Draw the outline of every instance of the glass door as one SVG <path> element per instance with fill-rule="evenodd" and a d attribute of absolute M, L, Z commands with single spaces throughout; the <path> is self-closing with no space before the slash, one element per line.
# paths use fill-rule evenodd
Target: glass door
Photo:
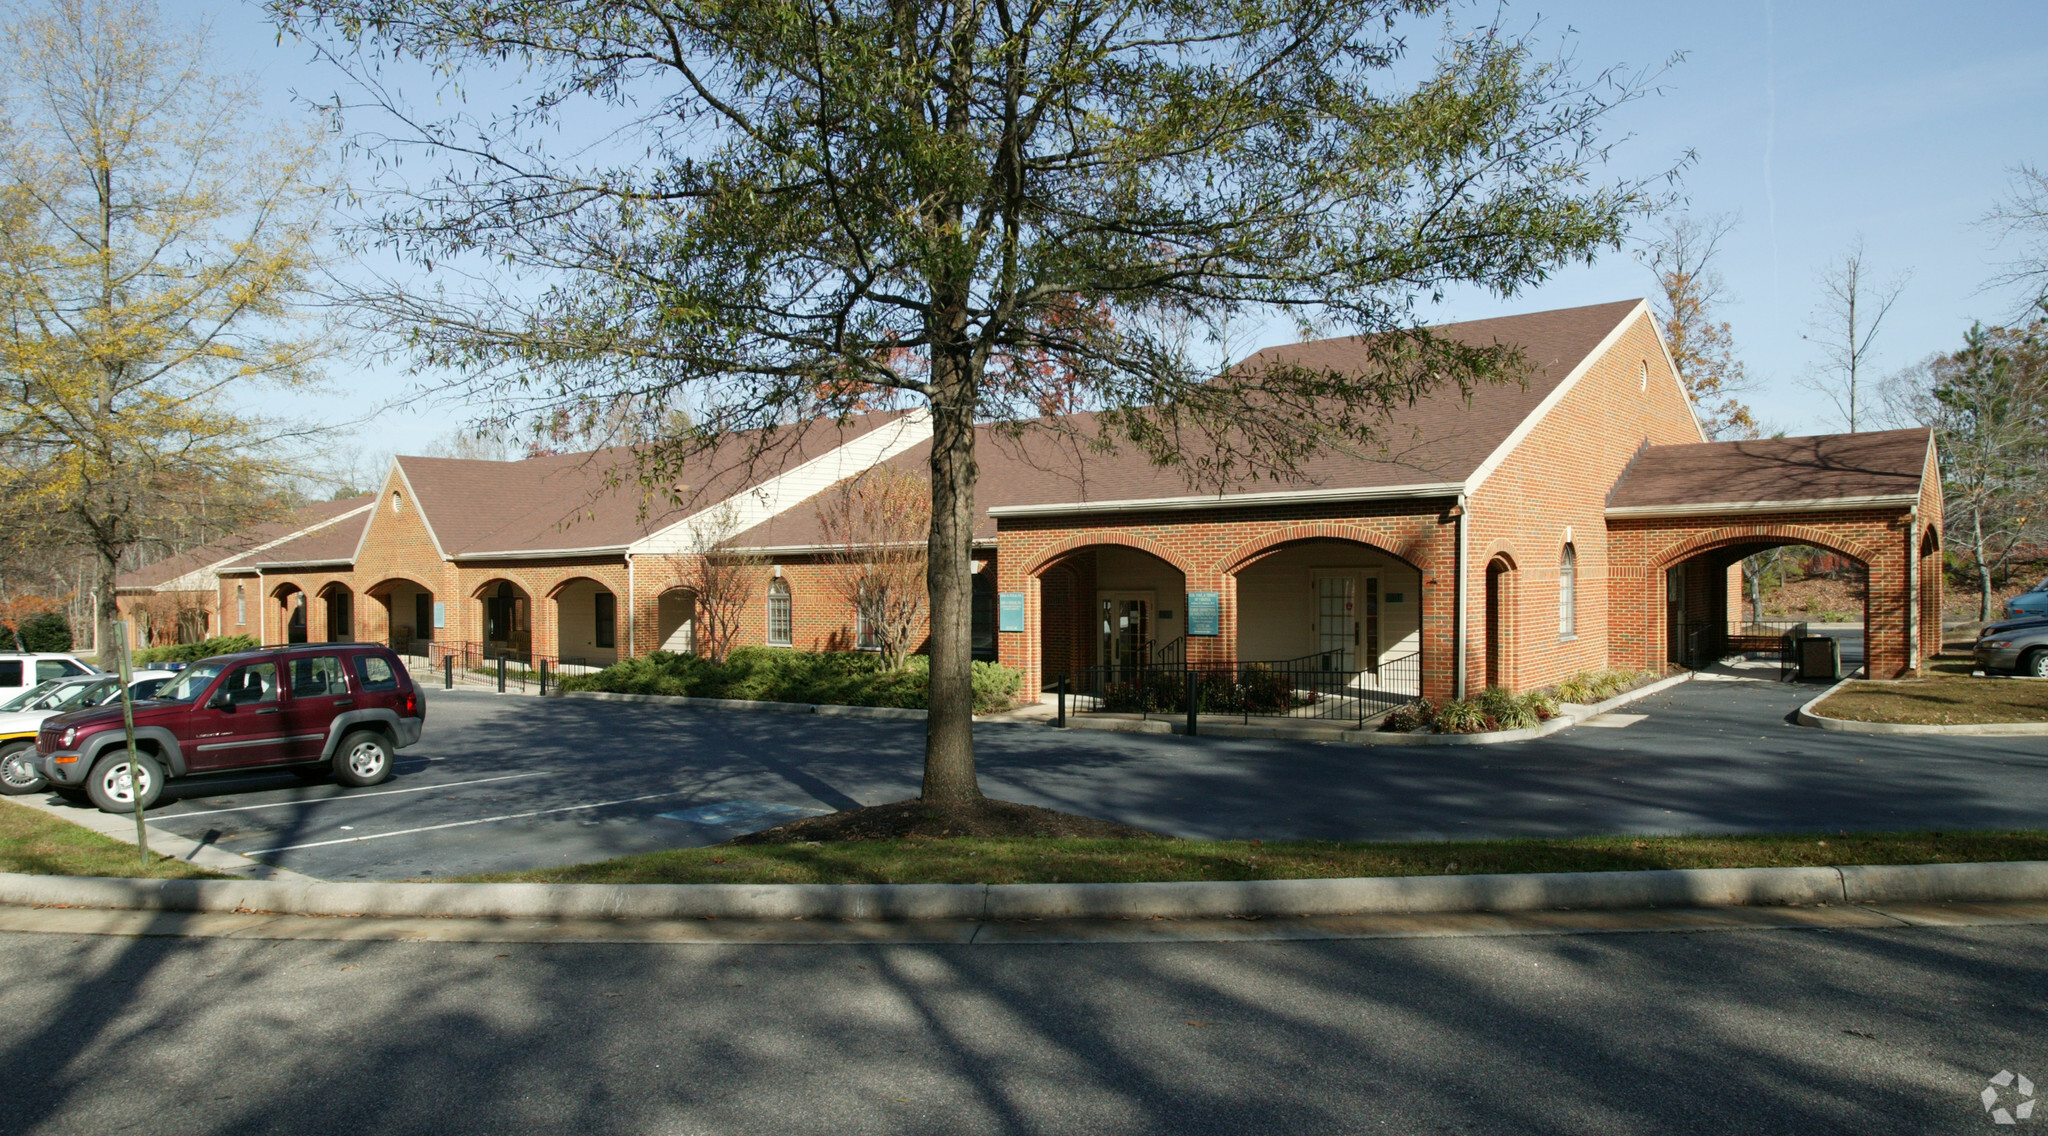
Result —
<path fill-rule="evenodd" d="M 1143 666 L 1150 662 L 1152 605 L 1149 596 L 1113 595 L 1101 598 L 1102 664 L 1118 670 Z"/>
<path fill-rule="evenodd" d="M 1324 576 L 1316 580 L 1317 630 L 1317 651 L 1322 669 L 1353 671 L 1360 635 L 1360 622 L 1356 608 L 1357 578 L 1348 576 Z"/>

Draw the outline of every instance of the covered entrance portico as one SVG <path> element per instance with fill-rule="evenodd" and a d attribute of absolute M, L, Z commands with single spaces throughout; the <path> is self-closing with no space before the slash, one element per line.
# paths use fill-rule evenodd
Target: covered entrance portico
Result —
<path fill-rule="evenodd" d="M 1925 429 L 1662 448 L 1647 452 L 1617 487 L 1607 511 L 1613 634 L 1609 650 L 1617 666 L 1657 670 L 1669 664 L 1701 666 L 1764 635 L 1742 617 L 1739 563 L 1755 553 L 1787 545 L 1809 545 L 1839 556 L 1864 569 L 1863 644 L 1869 677 L 1892 678 L 1913 674 L 1940 645 L 1941 569 L 1939 554 L 1941 495 L 1931 438 Z"/>

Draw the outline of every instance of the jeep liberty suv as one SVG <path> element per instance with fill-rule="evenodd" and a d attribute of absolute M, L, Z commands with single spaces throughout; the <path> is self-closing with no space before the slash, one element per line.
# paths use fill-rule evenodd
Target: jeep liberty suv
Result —
<path fill-rule="evenodd" d="M 418 742 L 424 718 L 424 696 L 393 651 L 371 644 L 329 643 L 259 649 L 211 658 L 190 665 L 149 700 L 133 704 L 137 752 L 131 777 L 119 705 L 63 714 L 44 721 L 37 739 L 37 765 L 54 790 L 74 798 L 81 792 L 102 810 L 123 814 L 134 810 L 137 781 L 144 809 L 156 802 L 166 779 L 267 767 L 284 767 L 309 776 L 331 775 L 345 786 L 370 786 L 389 778 L 395 750 Z"/>

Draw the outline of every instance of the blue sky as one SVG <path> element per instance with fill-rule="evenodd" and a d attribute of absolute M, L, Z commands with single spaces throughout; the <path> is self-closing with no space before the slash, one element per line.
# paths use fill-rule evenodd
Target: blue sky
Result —
<path fill-rule="evenodd" d="M 1508 26 L 1535 25 L 1547 43 L 1568 42 L 1583 67 L 1656 65 L 1676 51 L 1687 54 L 1662 80 L 1663 92 L 1618 111 L 1611 129 L 1632 136 L 1614 152 L 1613 170 L 1626 176 L 1662 170 L 1687 149 L 1698 154 L 1681 185 L 1694 213 L 1738 215 L 1718 265 L 1732 295 L 1722 313 L 1757 386 L 1750 399 L 1767 424 L 1796 434 L 1840 428 L 1823 402 L 1797 384 L 1817 360 L 1810 332 L 1820 271 L 1861 237 L 1868 267 L 1879 276 L 1911 275 L 1878 339 L 1872 370 L 1889 372 L 1956 344 L 1972 320 L 2009 314 L 2016 297 L 1980 291 L 2002 258 L 1991 231 L 1975 224 L 2008 189 L 2008 168 L 2022 162 L 2048 165 L 2048 3 L 2032 0 L 1948 4 L 1737 0 L 1684 4 L 1575 0 L 1507 7 Z M 256 6 L 236 0 L 170 0 L 167 15 L 209 12 L 223 58 L 254 69 L 281 114 L 289 113 L 289 91 L 331 91 L 333 76 L 307 64 L 303 47 L 279 46 Z M 1507 301 L 1476 293 L 1452 295 L 1435 315 L 1449 320 L 1647 296 L 1655 281 L 1630 254 L 1616 252 Z M 413 404 L 355 428 L 356 444 L 368 452 L 415 451 L 462 419 L 463 408 Z M 413 381 L 389 364 L 345 363 L 336 367 L 336 393 L 305 404 L 303 412 L 345 419 L 366 395 L 381 401 L 402 398 Z M 1492 10 L 1463 11 L 1466 23 Z M 1267 341 L 1289 334 L 1275 326 Z"/>

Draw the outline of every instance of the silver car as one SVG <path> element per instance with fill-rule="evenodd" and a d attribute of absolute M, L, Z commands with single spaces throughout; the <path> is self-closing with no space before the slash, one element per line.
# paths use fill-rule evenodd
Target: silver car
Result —
<path fill-rule="evenodd" d="M 1974 665 L 1988 673 L 2010 671 L 2027 677 L 2048 678 L 2048 619 L 2034 618 L 1996 622 L 1985 626 L 1975 646 Z"/>

